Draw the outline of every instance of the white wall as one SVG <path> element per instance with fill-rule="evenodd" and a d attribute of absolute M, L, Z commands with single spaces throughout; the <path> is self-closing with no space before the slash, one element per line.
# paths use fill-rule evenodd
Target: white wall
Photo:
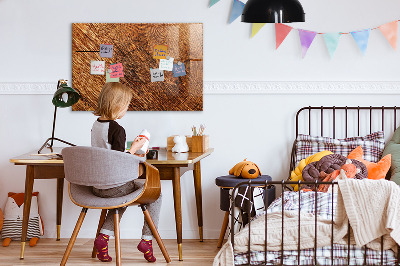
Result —
<path fill-rule="evenodd" d="M 292 32 L 278 50 L 274 51 L 275 41 L 273 25 L 266 25 L 253 39 L 249 38 L 251 31 L 250 25 L 236 21 L 231 25 L 227 25 L 231 0 L 222 0 L 209 10 L 207 0 L 179 0 L 115 1 L 116 5 L 109 7 L 110 1 L 98 0 L 43 1 L 11 0 L 0 0 L 0 88 L 2 83 L 54 83 L 60 78 L 71 79 L 71 22 L 204 22 L 204 78 L 206 82 L 227 81 L 399 81 L 399 53 L 392 50 L 379 31 L 372 31 L 367 55 L 362 56 L 350 34 L 343 36 L 334 59 L 330 59 L 321 36 L 317 37 L 305 59 L 301 59 L 301 53 L 297 31 Z M 203 205 L 205 238 L 218 238 L 223 215 L 219 208 L 219 191 L 214 182 L 215 177 L 226 174 L 235 163 L 245 158 L 257 162 L 263 174 L 270 174 L 276 181 L 284 178 L 288 170 L 290 147 L 294 137 L 294 114 L 300 107 L 311 105 L 398 105 L 399 96 L 396 91 L 392 95 L 366 94 L 355 94 L 271 94 L 204 94 L 204 112 L 129 112 L 120 122 L 127 130 L 128 138 L 133 138 L 143 127 L 152 132 L 153 146 L 165 146 L 167 136 L 178 133 L 189 134 L 192 124 L 206 123 L 211 145 L 216 151 L 202 162 Z M 52 114 L 51 95 L 41 95 L 33 93 L 24 95 L 6 94 L 0 95 L 0 207 L 4 207 L 8 191 L 20 192 L 24 190 L 25 168 L 8 163 L 9 158 L 37 149 L 51 133 Z M 399 2 L 386 0 L 378 2 L 372 0 L 330 1 L 302 0 L 307 22 L 292 26 L 323 32 L 357 30 L 375 26 L 398 19 Z M 68 109 L 59 109 L 56 136 L 82 146 L 90 144 L 90 127 L 95 118 L 90 112 L 73 112 Z M 40 192 L 40 211 L 46 227 L 46 237 L 55 237 L 56 180 L 37 180 L 33 189 Z M 197 238 L 197 221 L 192 176 L 187 172 L 182 178 L 183 238 Z M 171 183 L 163 180 L 162 187 L 164 198 L 159 229 L 163 238 L 176 238 Z M 121 222 L 123 238 L 139 238 L 142 220 L 139 208 L 130 208 Z M 61 237 L 70 237 L 80 209 L 71 203 L 65 190 Z M 99 212 L 90 210 L 79 237 L 92 237 L 97 226 Z"/>

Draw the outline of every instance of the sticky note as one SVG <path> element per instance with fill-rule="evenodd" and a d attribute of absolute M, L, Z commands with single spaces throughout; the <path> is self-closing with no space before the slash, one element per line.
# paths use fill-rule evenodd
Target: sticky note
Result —
<path fill-rule="evenodd" d="M 115 78 L 111 78 L 110 75 L 110 73 L 106 72 L 106 82 L 119 82 L 119 77 Z"/>
<path fill-rule="evenodd" d="M 155 45 L 153 51 L 153 58 L 156 59 L 165 59 L 167 55 L 168 50 L 168 46 L 164 45 Z"/>
<path fill-rule="evenodd" d="M 187 75 L 186 74 L 185 67 L 184 63 L 180 63 L 180 62 L 177 64 L 173 64 L 173 77 L 178 77 Z"/>
<path fill-rule="evenodd" d="M 94 75 L 104 75 L 105 69 L 105 61 L 91 61 L 91 74 Z"/>
<path fill-rule="evenodd" d="M 100 47 L 100 57 L 111 58 L 113 57 L 113 45 L 105 44 L 101 44 Z"/>
<path fill-rule="evenodd" d="M 160 59 L 159 68 L 161 70 L 172 71 L 173 67 L 174 58 L 170 58 L 168 59 Z"/>
<path fill-rule="evenodd" d="M 112 72 L 111 71 L 110 76 L 111 78 L 124 77 L 123 68 L 123 67 L 122 63 L 117 63 L 115 64 L 110 64 L 110 68 Z"/>
<path fill-rule="evenodd" d="M 150 69 L 151 77 L 151 82 L 164 81 L 164 71 L 159 69 Z"/>

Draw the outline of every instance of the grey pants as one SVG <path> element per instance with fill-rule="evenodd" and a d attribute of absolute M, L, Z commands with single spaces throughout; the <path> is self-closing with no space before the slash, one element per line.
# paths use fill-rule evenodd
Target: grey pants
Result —
<path fill-rule="evenodd" d="M 140 182 L 133 180 L 121 186 L 107 189 L 98 189 L 93 187 L 93 194 L 99 197 L 106 198 L 121 197 L 129 194 L 143 187 L 145 182 Z M 105 221 L 101 229 L 100 233 L 102 233 L 110 236 L 114 236 L 114 219 L 115 209 L 110 209 L 112 210 L 108 210 Z M 159 198 L 154 202 L 150 204 L 145 204 L 153 220 L 156 227 L 158 228 L 159 218 L 162 201 L 162 195 L 160 194 Z M 149 226 L 145 220 L 144 225 L 142 231 L 142 239 L 151 240 L 153 235 Z M 121 207 L 123 208 L 118 208 L 119 218 L 121 219 L 127 207 Z"/>

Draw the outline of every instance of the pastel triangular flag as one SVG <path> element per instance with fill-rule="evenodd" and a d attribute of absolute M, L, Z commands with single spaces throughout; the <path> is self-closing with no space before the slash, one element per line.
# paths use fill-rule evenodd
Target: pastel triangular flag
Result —
<path fill-rule="evenodd" d="M 266 23 L 252 23 L 252 31 L 251 38 L 253 38 Z"/>
<path fill-rule="evenodd" d="M 332 58 L 337 48 L 339 41 L 340 38 L 342 34 L 338 33 L 325 33 L 323 35 L 328 51 L 331 57 Z"/>
<path fill-rule="evenodd" d="M 396 50 L 397 46 L 397 37 L 398 25 L 398 21 L 392 21 L 394 22 L 387 23 L 378 27 L 383 34 L 394 49 Z"/>
<path fill-rule="evenodd" d="M 209 8 L 210 7 L 212 6 L 221 0 L 210 0 Z"/>
<path fill-rule="evenodd" d="M 242 13 L 243 9 L 245 5 L 244 3 L 238 0 L 234 0 L 233 3 L 231 14 L 229 21 L 229 23 L 231 23 L 239 17 Z"/>
<path fill-rule="evenodd" d="M 365 54 L 368 44 L 369 37 L 370 33 L 370 29 L 365 29 L 367 30 L 357 31 L 351 32 L 352 35 L 357 44 L 361 51 L 363 55 Z"/>
<path fill-rule="evenodd" d="M 317 32 L 310 31 L 299 29 L 300 43 L 301 41 L 302 51 L 302 57 L 304 58 L 307 52 L 315 37 L 317 33 Z"/>
<path fill-rule="evenodd" d="M 275 23 L 276 41 L 276 49 L 278 49 L 278 48 L 290 32 L 292 29 L 293 28 L 284 24 L 279 23 Z"/>

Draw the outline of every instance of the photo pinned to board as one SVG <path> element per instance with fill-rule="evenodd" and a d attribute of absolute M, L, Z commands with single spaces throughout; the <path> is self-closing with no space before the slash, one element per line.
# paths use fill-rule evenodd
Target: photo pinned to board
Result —
<path fill-rule="evenodd" d="M 151 78 L 151 82 L 165 81 L 164 80 L 164 71 L 159 69 L 154 69 L 150 68 Z"/>

